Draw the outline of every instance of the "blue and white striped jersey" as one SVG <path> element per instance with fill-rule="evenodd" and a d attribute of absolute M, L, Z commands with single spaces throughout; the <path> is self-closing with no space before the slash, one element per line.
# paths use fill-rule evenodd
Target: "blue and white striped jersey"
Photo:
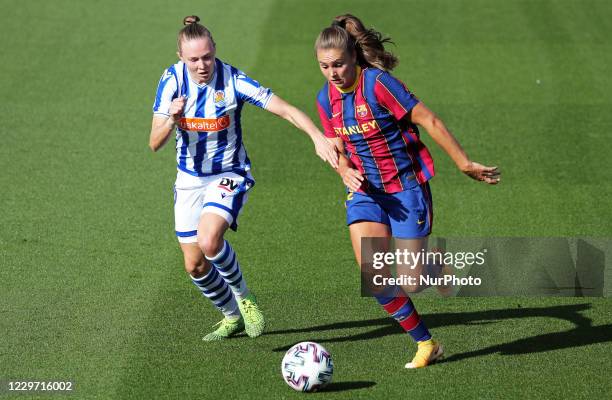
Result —
<path fill-rule="evenodd" d="M 231 171 L 244 176 L 251 166 L 242 140 L 241 117 L 242 107 L 245 101 L 265 109 L 273 94 L 270 89 L 264 87 L 234 67 L 216 59 L 214 76 L 208 84 L 197 84 L 189 76 L 186 66 L 183 62 L 178 62 L 165 70 L 159 82 L 153 110 L 154 115 L 169 116 L 169 110 L 172 100 L 183 95 L 187 96 L 184 112 L 176 130 L 177 165 L 180 170 L 195 176 L 208 176 Z"/>

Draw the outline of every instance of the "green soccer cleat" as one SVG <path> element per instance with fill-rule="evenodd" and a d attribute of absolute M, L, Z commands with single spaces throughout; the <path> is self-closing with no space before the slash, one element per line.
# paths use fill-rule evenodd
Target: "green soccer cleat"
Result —
<path fill-rule="evenodd" d="M 241 317 L 234 319 L 230 319 L 226 317 L 218 323 L 213 326 L 220 325 L 216 330 L 208 334 L 201 339 L 204 341 L 216 341 L 225 339 L 238 333 L 244 330 L 244 326 L 245 327 L 243 318 Z"/>
<path fill-rule="evenodd" d="M 253 338 L 261 335 L 265 328 L 265 320 L 263 314 L 257 305 L 255 296 L 253 294 L 249 294 L 246 298 L 238 302 L 239 308 L 244 319 L 245 326 L 245 330 L 248 336 Z"/>

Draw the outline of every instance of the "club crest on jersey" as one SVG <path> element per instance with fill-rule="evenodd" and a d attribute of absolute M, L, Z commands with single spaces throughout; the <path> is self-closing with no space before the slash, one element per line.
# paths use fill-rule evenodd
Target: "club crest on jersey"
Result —
<path fill-rule="evenodd" d="M 356 108 L 357 115 L 362 118 L 366 117 L 368 112 L 367 110 L 367 106 L 364 104 L 360 104 L 362 105 L 357 105 Z"/>
<path fill-rule="evenodd" d="M 215 105 L 220 106 L 224 106 L 225 104 L 225 96 L 224 91 L 220 90 L 219 90 L 214 93 L 214 101 Z"/>

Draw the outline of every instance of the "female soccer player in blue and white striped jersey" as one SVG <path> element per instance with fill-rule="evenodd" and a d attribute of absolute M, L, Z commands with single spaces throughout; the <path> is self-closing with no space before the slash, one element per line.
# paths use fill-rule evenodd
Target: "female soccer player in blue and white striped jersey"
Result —
<path fill-rule="evenodd" d="M 225 316 L 218 329 L 202 338 L 207 341 L 224 339 L 243 330 L 252 338 L 262 334 L 266 324 L 263 315 L 245 282 L 234 250 L 223 236 L 228 228 L 236 230 L 238 216 L 247 199 L 249 189 L 255 184 L 250 172 L 251 165 L 242 140 L 241 111 L 245 101 L 280 116 L 308 134 L 314 143 L 317 154 L 324 160 L 337 167 L 337 156 L 334 148 L 306 115 L 236 68 L 217 59 L 215 43 L 209 30 L 200 24 L 197 15 L 184 18 L 184 27 L 178 34 L 178 56 L 181 60 L 165 70 L 159 82 L 153 110 L 153 118 L 149 145 L 154 152 L 166 143 L 172 133 L 176 131 L 177 173 L 175 188 L 175 229 L 184 257 L 185 267 L 193 282 L 201 291 Z"/>

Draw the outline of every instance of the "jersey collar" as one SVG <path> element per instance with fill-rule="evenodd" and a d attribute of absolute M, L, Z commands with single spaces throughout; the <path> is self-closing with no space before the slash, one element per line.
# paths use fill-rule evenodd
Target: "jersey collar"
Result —
<path fill-rule="evenodd" d="M 354 82 L 350 87 L 346 89 L 341 89 L 343 88 L 335 87 L 342 93 L 348 93 L 353 92 L 359 83 L 361 75 L 361 68 L 358 64 L 356 67 L 356 77 Z"/>

